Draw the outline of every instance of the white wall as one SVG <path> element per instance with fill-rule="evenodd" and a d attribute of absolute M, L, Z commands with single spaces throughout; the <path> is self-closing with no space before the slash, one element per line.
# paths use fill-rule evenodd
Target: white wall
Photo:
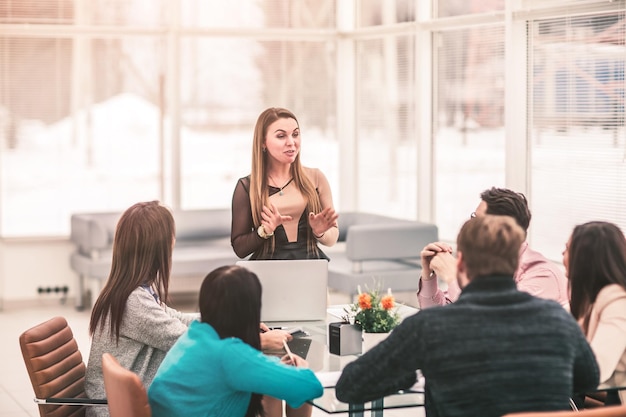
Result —
<path fill-rule="evenodd" d="M 40 295 L 37 291 L 37 287 L 44 287 L 69 286 L 68 303 L 73 303 L 77 292 L 78 277 L 71 269 L 69 263 L 69 257 L 74 248 L 73 244 L 67 239 L 55 239 L 34 241 L 35 240 L 18 240 L 0 241 L 0 307 L 5 307 L 22 305 L 27 306 L 59 299 L 61 295 L 48 294 Z"/>
<path fill-rule="evenodd" d="M 60 287 L 67 286 L 69 290 L 65 302 L 69 305 L 76 305 L 76 299 L 78 292 L 78 275 L 70 268 L 69 257 L 76 247 L 67 239 L 38 239 L 0 241 L 0 310 L 15 307 L 30 307 L 44 304 L 59 303 L 62 297 L 61 293 L 38 294 L 37 287 Z M 196 276 L 172 276 L 170 287 L 170 294 L 196 295 L 206 274 L 201 274 Z M 85 288 L 92 293 L 92 302 L 100 291 L 102 282 L 94 279 L 86 279 Z"/>

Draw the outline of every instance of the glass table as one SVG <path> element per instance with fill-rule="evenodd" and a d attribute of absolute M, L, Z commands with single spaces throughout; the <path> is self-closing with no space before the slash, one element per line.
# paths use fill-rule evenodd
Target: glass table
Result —
<path fill-rule="evenodd" d="M 617 371 L 606 381 L 600 384 L 595 390 L 586 394 L 601 393 L 607 394 L 604 400 L 606 404 L 610 405 L 619 404 L 620 402 L 620 391 L 626 390 L 626 372 L 622 371 L 622 372 Z"/>
<path fill-rule="evenodd" d="M 272 327 L 298 327 L 308 334 L 302 338 L 312 339 L 305 357 L 311 370 L 321 375 L 335 374 L 337 378 L 343 368 L 349 363 L 358 358 L 358 355 L 346 355 L 342 356 L 331 354 L 328 347 L 328 323 L 341 321 L 339 314 L 345 306 L 329 306 L 326 321 L 265 323 Z M 325 388 L 322 396 L 309 402 L 314 406 L 328 414 L 347 413 L 351 417 L 362 417 L 365 411 L 369 411 L 373 417 L 382 417 L 384 409 L 394 409 L 416 407 L 422 407 L 424 403 L 424 393 L 416 389 L 398 393 L 374 401 L 361 404 L 349 404 L 337 400 L 333 383 L 322 381 Z M 405 306 L 400 306 L 398 312 L 402 318 L 414 314 L 418 310 Z"/>
<path fill-rule="evenodd" d="M 359 355 L 348 355 L 340 356 L 329 353 L 327 334 L 329 323 L 341 321 L 339 314 L 345 306 L 329 306 L 328 311 L 327 321 L 305 322 L 292 322 L 272 323 L 271 325 L 278 325 L 288 327 L 299 327 L 309 334 L 305 337 L 311 340 L 306 357 L 310 367 L 314 372 L 323 374 L 334 373 L 339 374 L 346 365 L 356 359 Z M 329 414 L 346 413 L 350 416 L 359 417 L 363 416 L 365 411 L 369 411 L 373 417 L 382 417 L 384 409 L 397 409 L 424 406 L 424 395 L 423 390 L 415 389 L 409 390 L 388 396 L 378 400 L 361 404 L 347 404 L 336 399 L 334 385 L 322 381 L 325 388 L 322 396 L 309 402 L 314 406 Z M 592 392 L 609 392 L 616 393 L 626 389 L 626 372 L 615 372 L 612 377 L 600 385 Z M 403 305 L 399 311 L 402 318 L 414 314 L 418 310 Z"/>
<path fill-rule="evenodd" d="M 362 417 L 365 411 L 370 411 L 370 415 L 374 417 L 382 417 L 384 409 L 393 409 L 417 407 L 424 405 L 424 393 L 411 391 L 397 393 L 374 401 L 361 404 L 352 404 L 344 403 L 336 399 L 334 387 L 325 388 L 322 396 L 311 401 L 312 405 L 329 414 L 343 413 L 347 412 L 349 416 Z"/>
<path fill-rule="evenodd" d="M 598 386 L 597 390 L 598 392 L 605 391 L 617 391 L 626 390 L 626 371 L 622 372 L 616 371 L 608 380 Z"/>

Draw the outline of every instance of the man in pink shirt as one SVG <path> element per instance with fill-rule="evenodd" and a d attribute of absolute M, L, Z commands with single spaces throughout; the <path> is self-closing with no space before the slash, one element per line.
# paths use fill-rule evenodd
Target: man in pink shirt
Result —
<path fill-rule="evenodd" d="M 437 305 L 443 305 L 456 301 L 461 291 L 456 281 L 457 260 L 452 254 L 452 246 L 442 242 L 435 242 L 427 245 L 421 252 L 422 270 L 417 295 L 419 303 L 422 309 Z M 532 250 L 525 241 L 520 248 L 519 266 L 514 276 L 518 289 L 539 297 L 558 301 L 564 308 L 569 309 L 567 278 L 558 266 L 538 252 Z M 529 226 L 531 215 L 526 198 L 522 193 L 518 193 L 508 189 L 493 187 L 481 193 L 481 201 L 476 210 L 471 217 L 479 217 L 485 214 L 506 215 L 513 217 L 526 233 Z M 442 291 L 438 285 L 438 277 L 448 284 L 447 292 Z"/>

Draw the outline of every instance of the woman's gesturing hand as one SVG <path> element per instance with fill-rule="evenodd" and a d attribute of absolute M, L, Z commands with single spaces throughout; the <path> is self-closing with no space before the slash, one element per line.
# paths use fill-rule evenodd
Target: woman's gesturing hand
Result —
<path fill-rule="evenodd" d="M 308 221 L 314 235 L 319 238 L 324 234 L 327 230 L 336 225 L 336 222 L 339 216 L 332 207 L 327 207 L 317 214 L 310 212 Z"/>
<path fill-rule="evenodd" d="M 279 225 L 280 226 L 284 222 L 292 220 L 292 216 L 286 215 L 281 215 L 276 206 L 272 203 L 270 203 L 270 206 L 264 206 L 261 214 L 262 220 L 261 224 L 264 226 L 265 232 L 269 233 L 273 233 Z"/>

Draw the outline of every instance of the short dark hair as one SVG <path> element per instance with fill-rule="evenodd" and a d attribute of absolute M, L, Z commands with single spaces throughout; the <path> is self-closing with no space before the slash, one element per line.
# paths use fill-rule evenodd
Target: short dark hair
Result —
<path fill-rule="evenodd" d="M 510 189 L 493 187 L 482 192 L 480 197 L 487 205 L 486 213 L 494 215 L 505 215 L 513 217 L 522 229 L 527 233 L 531 218 L 531 213 L 528 206 L 528 202 L 524 194 L 510 190 Z"/>
<path fill-rule="evenodd" d="M 519 259 L 519 251 L 525 237 L 524 231 L 510 216 L 498 215 L 486 215 L 470 219 L 463 225 L 457 238 L 457 249 L 461 254 L 467 271 L 467 275 L 470 280 L 479 276 L 498 274 L 503 275 L 513 275 L 518 267 Z"/>
<path fill-rule="evenodd" d="M 617 284 L 626 290 L 626 239 L 619 227 L 612 223 L 601 221 L 594 221 L 575 226 L 571 236 L 568 251 L 568 276 L 570 288 L 570 311 L 575 318 L 580 319 L 586 315 L 590 306 L 595 302 L 597 296 L 601 289 L 610 284 Z"/>

